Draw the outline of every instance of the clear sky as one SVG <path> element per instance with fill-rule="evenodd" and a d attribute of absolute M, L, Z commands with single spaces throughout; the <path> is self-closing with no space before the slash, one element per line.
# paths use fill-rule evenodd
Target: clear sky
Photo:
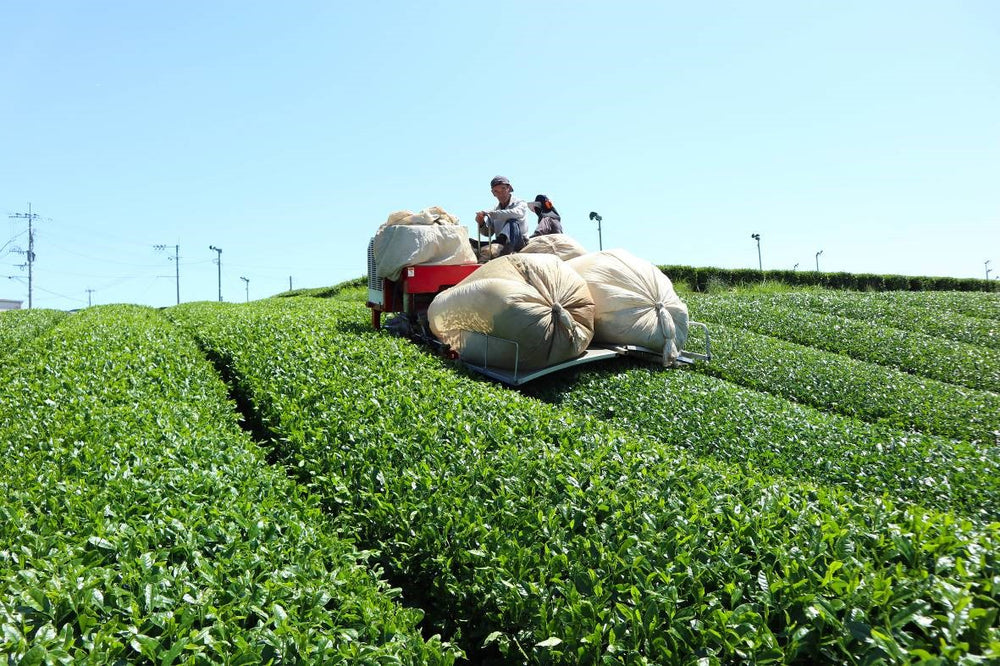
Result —
<path fill-rule="evenodd" d="M 978 277 L 1000 275 L 1000 3 L 994 0 L 714 2 L 455 2 L 213 1 L 2 0 L 0 79 L 0 298 L 27 299 L 26 247 L 28 211 L 36 213 L 33 306 L 66 309 L 113 301 L 172 306 L 179 272 L 181 301 L 218 299 L 214 245 L 222 249 L 221 292 L 226 301 L 262 298 L 293 287 L 321 287 L 365 275 L 367 241 L 392 211 L 441 206 L 475 233 L 474 212 L 493 204 L 488 180 L 498 173 L 510 178 L 519 197 L 549 194 L 562 215 L 565 229 L 588 249 L 621 247 L 657 264 L 755 268 L 758 232 L 764 269 L 816 270 L 839 271 Z M 600 239 L 590 210 L 602 215 Z"/>

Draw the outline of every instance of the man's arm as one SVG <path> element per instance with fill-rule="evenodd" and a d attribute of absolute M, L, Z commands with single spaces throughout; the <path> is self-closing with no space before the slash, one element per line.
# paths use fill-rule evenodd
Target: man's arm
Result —
<path fill-rule="evenodd" d="M 495 232 L 500 232 L 507 222 L 512 219 L 525 220 L 528 212 L 528 206 L 524 201 L 517 199 L 512 201 L 511 205 L 506 208 L 488 211 L 484 211 L 485 215 L 488 216 Z"/>

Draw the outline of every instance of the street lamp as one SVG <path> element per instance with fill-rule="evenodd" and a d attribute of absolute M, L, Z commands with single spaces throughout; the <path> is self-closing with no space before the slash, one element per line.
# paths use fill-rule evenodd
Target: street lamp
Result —
<path fill-rule="evenodd" d="M 823 250 L 821 250 L 816 253 L 815 258 L 816 256 L 816 271 L 819 272 L 819 257 L 822 253 L 823 255 Z"/>
<path fill-rule="evenodd" d="M 215 261 L 218 266 L 218 291 L 219 289 L 218 298 L 219 302 L 222 302 L 221 279 L 221 257 L 222 249 L 217 247 L 213 245 L 210 245 L 210 250 L 217 252 L 217 258 Z"/>
<path fill-rule="evenodd" d="M 599 249 L 602 250 L 603 248 L 601 234 L 601 225 L 602 217 L 597 213 L 592 211 L 589 215 L 589 220 L 596 220 L 598 224 L 599 240 Z"/>
<path fill-rule="evenodd" d="M 799 264 L 798 262 L 794 264 L 793 268 L 793 272 L 795 272 L 796 271 L 798 266 L 799 266 Z"/>
<path fill-rule="evenodd" d="M 754 233 L 750 235 L 752 239 L 756 240 L 757 244 L 758 255 L 759 265 L 759 270 L 762 271 L 762 265 L 760 245 L 760 241 L 761 237 L 759 233 Z"/>
<path fill-rule="evenodd" d="M 241 276 L 240 279 L 245 282 L 246 294 L 246 302 L 250 301 L 249 300 L 249 279 L 245 277 Z"/>
<path fill-rule="evenodd" d="M 989 281 L 989 276 L 992 271 L 989 266 L 991 262 L 989 259 L 984 261 L 985 269 L 985 279 Z"/>

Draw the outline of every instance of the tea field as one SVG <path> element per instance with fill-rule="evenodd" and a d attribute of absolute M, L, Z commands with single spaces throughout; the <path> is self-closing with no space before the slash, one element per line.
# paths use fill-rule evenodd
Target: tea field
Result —
<path fill-rule="evenodd" d="M 620 359 L 552 376 L 516 390 L 489 382 L 406 341 L 371 331 L 362 290 L 349 287 L 333 298 L 290 297 L 243 304 L 190 303 L 159 310 L 134 306 L 99 306 L 71 315 L 41 311 L 0 313 L 0 651 L 9 663 L 696 664 L 983 664 L 1000 662 L 1000 300 L 987 292 L 810 292 L 690 294 L 688 308 L 711 328 L 712 363 L 670 371 Z"/>

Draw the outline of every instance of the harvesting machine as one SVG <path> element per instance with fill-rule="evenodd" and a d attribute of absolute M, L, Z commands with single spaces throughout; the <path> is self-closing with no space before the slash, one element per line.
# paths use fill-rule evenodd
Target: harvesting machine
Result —
<path fill-rule="evenodd" d="M 386 328 L 399 335 L 406 336 L 429 346 L 448 358 L 457 359 L 474 371 L 512 386 L 518 386 L 538 378 L 570 367 L 615 357 L 630 356 L 665 367 L 677 367 L 711 359 L 709 332 L 704 323 L 688 321 L 689 330 L 700 330 L 703 336 L 703 352 L 685 350 L 674 360 L 667 359 L 666 352 L 633 345 L 592 344 L 580 356 L 561 363 L 530 371 L 519 370 L 516 359 L 512 371 L 487 365 L 485 356 L 480 364 L 466 358 L 460 359 L 457 353 L 438 340 L 428 326 L 427 309 L 436 295 L 457 284 L 480 267 L 478 263 L 450 265 L 416 265 L 404 267 L 397 280 L 377 277 L 373 248 L 370 242 L 368 252 L 368 296 L 366 305 L 371 311 L 372 326 L 376 331 L 382 328 L 382 313 L 399 313 L 396 317 L 386 323 Z M 482 347 L 487 350 L 489 345 L 512 345 L 516 356 L 517 342 L 469 331 L 467 335 L 482 336 L 487 343 Z"/>

